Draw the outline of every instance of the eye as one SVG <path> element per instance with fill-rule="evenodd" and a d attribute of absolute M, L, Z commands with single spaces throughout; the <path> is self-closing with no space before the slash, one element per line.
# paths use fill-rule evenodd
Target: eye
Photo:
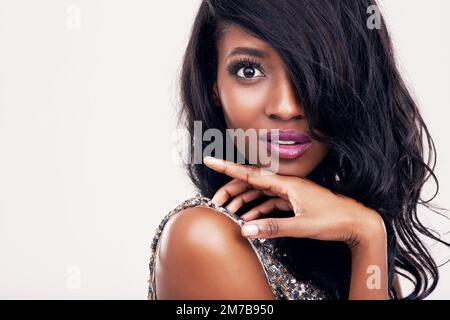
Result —
<path fill-rule="evenodd" d="M 237 76 L 241 78 L 250 79 L 259 77 L 263 76 L 262 72 L 256 68 L 252 67 L 244 67 L 238 70 L 240 71 L 237 72 Z"/>
<path fill-rule="evenodd" d="M 246 81 L 253 80 L 257 78 L 260 78 L 265 76 L 263 68 L 259 62 L 247 59 L 245 59 L 230 64 L 227 69 L 230 74 L 237 77 L 238 79 Z"/>

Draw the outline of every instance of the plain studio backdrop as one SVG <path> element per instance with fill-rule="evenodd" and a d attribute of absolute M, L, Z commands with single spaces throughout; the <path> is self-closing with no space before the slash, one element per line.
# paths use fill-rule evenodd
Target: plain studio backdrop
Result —
<path fill-rule="evenodd" d="M 148 263 L 150 243 L 157 225 L 165 214 L 183 200 L 193 195 L 193 189 L 181 167 L 173 159 L 173 134 L 176 127 L 177 76 L 199 0 L 134 1 L 104 0 L 0 0 L 0 298 L 113 299 L 145 299 L 147 292 Z M 418 102 L 436 143 L 438 154 L 437 175 L 442 185 L 435 203 L 450 209 L 449 191 L 450 185 L 449 111 L 450 69 L 450 2 L 446 0 L 384 0 L 381 4 L 393 36 L 398 59 L 406 79 Z M 450 263 L 441 269 L 441 282 L 431 298 L 450 299 Z M 450 230 L 450 222 L 426 211 L 421 211 L 424 220 L 441 232 Z M 437 245 L 432 247 L 439 264 L 450 258 L 450 252 Z"/>

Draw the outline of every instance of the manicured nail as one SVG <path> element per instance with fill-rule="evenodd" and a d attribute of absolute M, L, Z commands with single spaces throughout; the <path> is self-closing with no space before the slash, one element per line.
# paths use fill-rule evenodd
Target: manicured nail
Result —
<path fill-rule="evenodd" d="M 259 233 L 259 229 L 258 229 L 257 225 L 251 224 L 247 225 L 244 225 L 242 228 L 242 234 L 245 236 L 254 236 L 258 234 Z"/>
<path fill-rule="evenodd" d="M 207 156 L 203 159 L 204 163 L 211 163 L 209 164 L 216 163 L 220 163 L 219 159 L 213 158 L 215 157 Z"/>

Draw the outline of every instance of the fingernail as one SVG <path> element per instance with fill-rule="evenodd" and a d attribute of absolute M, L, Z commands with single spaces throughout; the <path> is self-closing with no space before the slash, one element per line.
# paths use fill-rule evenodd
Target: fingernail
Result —
<path fill-rule="evenodd" d="M 215 158 L 210 156 L 207 156 L 203 159 L 204 163 L 217 163 L 219 162 L 218 159 Z"/>
<path fill-rule="evenodd" d="M 257 225 L 251 224 L 247 225 L 244 225 L 242 228 L 242 234 L 245 236 L 254 236 L 258 234 L 259 233 L 259 229 L 258 229 Z"/>

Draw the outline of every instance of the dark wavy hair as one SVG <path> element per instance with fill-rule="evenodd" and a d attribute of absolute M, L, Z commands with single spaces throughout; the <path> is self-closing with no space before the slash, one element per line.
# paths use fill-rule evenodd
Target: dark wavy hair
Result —
<path fill-rule="evenodd" d="M 207 145 L 194 137 L 194 121 L 202 121 L 203 130 L 214 128 L 225 132 L 226 127 L 223 112 L 216 108 L 213 97 L 213 85 L 217 78 L 217 42 L 231 23 L 274 47 L 284 62 L 297 96 L 304 107 L 310 129 L 316 139 L 329 145 L 329 153 L 308 178 L 333 191 L 353 198 L 374 209 L 383 217 L 388 233 L 388 250 L 389 292 L 392 299 L 398 298 L 393 282 L 395 272 L 413 282 L 414 289 L 405 299 L 423 299 L 436 288 L 439 277 L 438 267 L 422 240 L 422 236 L 450 245 L 423 225 L 417 214 L 418 204 L 440 213 L 430 202 L 436 195 L 439 188 L 437 179 L 433 172 L 436 160 L 436 150 L 432 139 L 415 103 L 402 79 L 396 66 L 390 37 L 382 17 L 381 28 L 367 28 L 368 8 L 376 3 L 370 0 L 276 0 L 207 0 L 200 5 L 184 57 L 180 78 L 181 104 L 180 120 L 191 133 L 190 147 Z M 337 299 L 348 299 L 351 271 L 351 258 L 349 250 L 343 243 L 286 237 L 274 239 L 279 258 L 298 279 L 311 280 Z M 211 170 L 202 164 L 187 164 L 188 175 L 202 195 L 210 197 L 231 178 Z M 431 177 L 436 183 L 436 192 L 430 200 L 421 199 L 422 186 Z M 266 199 L 261 198 L 239 210 L 238 215 Z M 272 216 L 288 216 L 289 213 L 273 212 Z"/>

